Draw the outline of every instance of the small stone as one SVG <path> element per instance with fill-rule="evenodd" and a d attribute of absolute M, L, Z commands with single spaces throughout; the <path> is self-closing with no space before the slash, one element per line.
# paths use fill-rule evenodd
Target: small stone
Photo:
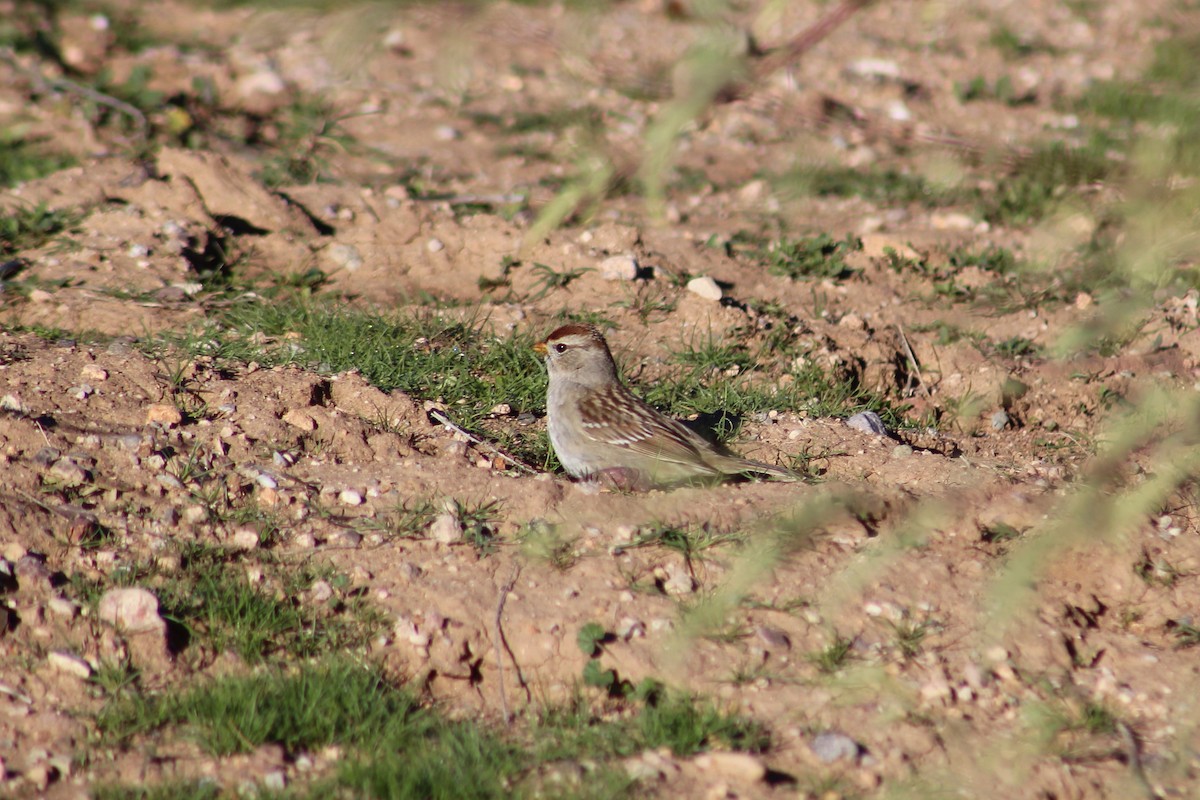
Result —
<path fill-rule="evenodd" d="M 448 125 L 439 125 L 434 132 L 435 138 L 440 141 L 447 142 L 457 140 L 461 138 L 461 134 L 455 127 Z"/>
<path fill-rule="evenodd" d="M 208 509 L 200 505 L 189 505 L 182 511 L 182 518 L 184 522 L 189 525 L 198 525 L 208 521 L 209 517 L 209 513 Z"/>
<path fill-rule="evenodd" d="M 147 424 L 158 424 L 162 426 L 170 428 L 181 424 L 183 418 L 181 412 L 172 405 L 166 404 L 152 404 L 146 408 L 146 418 Z"/>
<path fill-rule="evenodd" d="M 431 238 L 426 245 L 428 252 L 433 253 L 437 253 L 445 249 L 445 245 L 439 238 Z"/>
<path fill-rule="evenodd" d="M 317 425 L 312 415 L 305 411 L 300 409 L 291 409 L 282 416 L 282 421 L 304 432 L 311 432 L 315 430 Z"/>
<path fill-rule="evenodd" d="M 47 654 L 47 663 L 56 671 L 85 680 L 91 677 L 93 671 L 91 667 L 84 659 L 69 653 L 55 651 Z"/>
<path fill-rule="evenodd" d="M 865 330 L 867 326 L 865 321 L 859 316 L 850 312 L 842 317 L 838 322 L 839 327 L 843 327 L 852 330 Z"/>
<path fill-rule="evenodd" d="M 887 436 L 888 432 L 881 418 L 877 413 L 868 411 L 869 412 L 861 412 L 852 416 L 845 421 L 846 425 L 851 428 L 862 432 L 879 436 Z"/>
<path fill-rule="evenodd" d="M 65 598 L 56 596 L 51 598 L 47 601 L 47 610 L 54 615 L 67 619 L 72 619 L 79 614 L 79 605 L 72 601 Z"/>
<path fill-rule="evenodd" d="M 892 458 L 898 460 L 910 457 L 915 453 L 914 449 L 911 445 L 901 444 L 893 448 L 891 455 Z"/>
<path fill-rule="evenodd" d="M 638 274 L 638 264 L 634 256 L 624 255 L 617 255 L 604 259 L 599 266 L 600 278 L 609 281 L 627 281 L 634 280 Z"/>
<path fill-rule="evenodd" d="M 1079 310 L 1085 310 L 1091 307 L 1094 302 L 1094 298 L 1088 292 L 1079 292 L 1074 299 L 1074 306 Z"/>
<path fill-rule="evenodd" d="M 32 289 L 28 295 L 28 300 L 33 303 L 45 303 L 50 302 L 53 298 L 53 294 L 43 289 Z"/>
<path fill-rule="evenodd" d="M 360 252 L 355 246 L 348 244 L 333 244 L 327 250 L 330 261 L 337 266 L 345 269 L 350 272 L 358 271 L 364 264 L 364 260 Z"/>
<path fill-rule="evenodd" d="M 922 256 L 910 245 L 900 240 L 882 233 L 872 233 L 861 236 L 863 254 L 869 258 L 876 259 L 883 259 L 892 254 L 897 258 L 904 260 L 918 262 L 922 260 Z"/>
<path fill-rule="evenodd" d="M 160 473 L 155 476 L 156 480 L 160 485 L 169 490 L 182 490 L 184 487 L 181 481 L 175 476 L 168 473 Z"/>
<path fill-rule="evenodd" d="M 342 490 L 338 496 L 339 502 L 348 506 L 360 506 L 364 501 L 363 495 L 356 490 L 347 488 Z"/>
<path fill-rule="evenodd" d="M 996 664 L 1006 662 L 1009 658 L 1009 653 L 1002 645 L 996 645 L 987 649 L 984 654 L 985 659 L 992 664 Z"/>
<path fill-rule="evenodd" d="M 673 596 L 683 595 L 693 593 L 695 586 L 694 580 L 684 564 L 677 562 L 672 562 L 665 569 L 666 579 L 663 583 L 663 589 L 668 595 Z"/>
<path fill-rule="evenodd" d="M 49 470 L 49 475 L 62 484 L 69 486 L 78 486 L 90 481 L 89 473 L 69 458 L 59 458 Z"/>
<path fill-rule="evenodd" d="M 695 765 L 701 769 L 707 771 L 715 772 L 732 779 L 750 783 L 756 783 L 764 780 L 767 774 L 766 766 L 758 759 L 746 753 L 715 751 L 697 756 L 694 761 Z"/>
<path fill-rule="evenodd" d="M 878 58 L 862 58 L 850 62 L 845 66 L 844 71 L 849 76 L 860 78 L 867 78 L 877 80 L 899 80 L 901 75 L 900 68 L 897 62 L 891 60 Z"/>
<path fill-rule="evenodd" d="M 941 230 L 969 230 L 975 227 L 975 222 L 972 218 L 965 214 L 955 212 L 945 213 L 940 213 L 936 212 L 931 215 L 930 222 L 933 228 Z"/>
<path fill-rule="evenodd" d="M 491 408 L 488 413 L 493 416 L 510 416 L 512 413 L 512 407 L 506 403 L 501 403 Z"/>
<path fill-rule="evenodd" d="M 53 576 L 53 572 L 45 563 L 45 558 L 39 555 L 29 554 L 16 560 L 13 569 L 13 574 L 16 578 L 20 589 L 24 591 L 42 586 L 48 587 Z"/>
<path fill-rule="evenodd" d="M 235 93 L 243 99 L 248 99 L 255 95 L 263 95 L 270 96 L 280 94 L 287 90 L 287 84 L 280 75 L 266 68 L 261 68 L 253 72 L 244 75 L 237 80 L 235 87 Z"/>
<path fill-rule="evenodd" d="M 159 603 L 155 595 L 147 590 L 139 587 L 128 587 L 109 590 L 102 596 L 98 605 L 98 616 L 101 621 L 111 624 L 124 632 L 135 633 L 146 631 L 156 631 L 165 632 L 165 623 L 158 613 Z"/>
<path fill-rule="evenodd" d="M 991 416 L 990 423 L 992 428 L 997 431 L 1001 431 L 1008 427 L 1010 423 L 1009 415 L 1002 409 L 995 411 Z"/>
<path fill-rule="evenodd" d="M 742 186 L 737 192 L 738 200 L 744 203 L 751 204 L 759 203 L 767 196 L 769 189 L 767 182 L 761 179 L 757 179 L 749 182 Z"/>
<path fill-rule="evenodd" d="M 336 546 L 346 548 L 356 548 L 362 544 L 363 536 L 358 531 L 344 530 L 334 534 L 330 542 Z"/>
<path fill-rule="evenodd" d="M 32 410 L 26 405 L 16 396 L 12 394 L 5 394 L 0 400 L 0 410 L 6 411 L 19 414 L 29 414 Z"/>
<path fill-rule="evenodd" d="M 791 648 L 790 638 L 780 629 L 768 626 L 757 626 L 756 631 L 759 638 L 767 645 L 774 648 L 787 650 Z"/>
<path fill-rule="evenodd" d="M 302 549 L 312 549 L 316 547 L 316 539 L 311 533 L 305 532 L 297 534 L 291 538 L 292 545 Z"/>
<path fill-rule="evenodd" d="M 264 775 L 262 781 L 262 787 L 273 792 L 282 792 L 285 788 L 286 784 L 285 773 L 281 770 L 274 770 Z"/>
<path fill-rule="evenodd" d="M 252 527 L 244 526 L 237 529 L 233 534 L 230 540 L 231 545 L 237 550 L 248 551 L 257 549 L 260 543 L 260 536 L 258 531 Z"/>
<path fill-rule="evenodd" d="M 463 533 L 463 528 L 456 515 L 449 513 L 442 513 L 437 516 L 429 527 L 430 537 L 436 541 L 446 544 L 453 543 L 461 540 Z"/>
<path fill-rule="evenodd" d="M 269 474 L 259 472 L 254 479 L 256 484 L 263 489 L 268 490 L 275 490 L 278 486 L 277 480 Z"/>
<path fill-rule="evenodd" d="M 705 299 L 713 301 L 719 301 L 723 298 L 723 293 L 720 287 L 712 277 L 708 276 L 702 276 L 690 280 L 687 284 L 687 290 Z"/>
<path fill-rule="evenodd" d="M 86 400 L 95 390 L 90 384 L 84 383 L 77 386 L 71 387 L 67 390 L 69 395 L 78 400 Z"/>
<path fill-rule="evenodd" d="M 309 596 L 314 603 L 320 604 L 327 603 L 333 596 L 333 589 L 327 581 L 319 580 L 312 584 L 309 590 Z"/>
<path fill-rule="evenodd" d="M 836 732 L 826 731 L 816 736 L 810 744 L 810 749 L 819 760 L 825 763 L 832 763 L 844 759 L 857 761 L 862 751 L 860 745 L 847 735 Z"/>

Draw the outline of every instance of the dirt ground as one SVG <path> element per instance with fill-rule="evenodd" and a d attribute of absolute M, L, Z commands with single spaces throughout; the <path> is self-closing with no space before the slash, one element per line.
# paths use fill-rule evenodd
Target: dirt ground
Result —
<path fill-rule="evenodd" d="M 318 154 L 322 180 L 267 187 L 259 174 L 264 150 L 232 135 L 164 146 L 144 162 L 130 156 L 129 136 L 102 135 L 71 93 L 30 95 L 31 56 L 0 64 L 0 117 L 76 155 L 81 164 L 3 192 L 0 206 L 45 204 L 79 213 L 69 233 L 20 255 L 35 291 L 0 295 L 0 770 L 0 795 L 78 797 L 95 784 L 203 775 L 300 779 L 293 755 L 271 750 L 221 762 L 185 744 L 85 760 L 102 696 L 86 678 L 117 644 L 69 592 L 69 576 L 107 576 L 182 539 L 245 546 L 245 530 L 212 520 L 167 465 L 171 455 L 203 446 L 230 487 L 282 520 L 273 548 L 282 559 L 332 564 L 395 623 L 372 652 L 424 686 L 446 713 L 499 721 L 505 712 L 570 698 L 586 661 L 575 635 L 589 621 L 617 633 L 603 660 L 623 678 L 659 677 L 764 722 L 773 744 L 760 758 L 778 782 L 695 758 L 646 753 L 641 792 L 680 797 L 848 796 L 1102 798 L 1194 796 L 1199 755 L 1196 650 L 1175 648 L 1177 628 L 1196 614 L 1200 545 L 1196 508 L 1181 499 L 1115 542 L 1081 542 L 1043 566 L 1028 606 L 996 614 L 994 583 L 1026 541 L 1004 541 L 995 531 L 1036 532 L 1072 494 L 1113 406 L 1134 402 L 1147 385 L 1189 387 L 1200 379 L 1196 296 L 1165 297 L 1139 335 L 1117 353 L 1062 360 L 977 345 L 1021 339 L 1043 347 L 1095 311 L 1095 296 L 1014 308 L 951 301 L 928 279 L 889 268 L 884 248 L 941 260 L 956 247 L 1003 247 L 1028 257 L 1045 245 L 1046 226 L 991 225 L 971 209 L 785 194 L 769 180 L 795 166 L 829 164 L 930 175 L 952 168 L 962 151 L 933 140 L 950 137 L 988 152 L 1074 135 L 1078 122 L 1063 103 L 1095 80 L 1137 75 L 1179 18 L 1172 2 L 879 3 L 860 11 L 803 57 L 686 126 L 660 220 L 635 192 L 618 193 L 535 241 L 525 241 L 532 220 L 598 138 L 619 169 L 635 169 L 647 126 L 683 75 L 670 69 L 708 22 L 685 4 L 637 0 L 590 11 L 559 5 L 364 6 L 339 14 L 130 3 L 104 7 L 109 20 L 136 18 L 153 45 L 132 51 L 89 11 L 62 13 L 63 57 L 83 74 L 151 67 L 150 88 L 177 98 L 202 78 L 216 90 L 219 127 L 255 126 L 259 142 L 286 142 L 281 118 L 298 98 L 317 97 L 335 108 L 354 147 L 327 133 L 293 145 Z M 496 333 L 546 334 L 567 312 L 599 314 L 626 370 L 650 381 L 685 342 L 759 337 L 766 320 L 795 327 L 821 365 L 853 375 L 915 423 L 883 438 L 790 407 L 746 420 L 734 445 L 743 455 L 775 463 L 806 453 L 821 480 L 799 484 L 752 482 L 631 495 L 507 469 L 487 449 L 429 418 L 429 403 L 374 388 L 358 374 L 194 361 L 186 366 L 189 390 L 222 413 L 194 421 L 172 412 L 168 364 L 137 345 L 163 332 L 186 330 L 214 313 L 196 264 L 209 246 L 236 249 L 240 279 L 324 270 L 328 286 L 366 308 L 417 310 L 431 297 L 479 307 Z M 753 579 L 751 600 L 730 610 L 725 634 L 684 639 L 683 610 L 716 593 L 743 562 L 738 546 L 716 547 L 690 559 L 663 547 L 622 547 L 653 526 L 701 527 L 716 535 L 759 529 L 817 498 L 845 491 L 866 499 L 871 515 L 834 517 L 785 562 Z M 781 277 L 720 241 L 778 233 L 863 237 L 850 279 Z M 433 535 L 394 539 L 359 524 L 410 500 L 495 507 L 496 553 Z M 725 11 L 727 23 L 770 51 L 831 10 L 828 3 L 800 2 Z M 152 652 L 140 667 L 150 687 L 197 681 L 230 667 Z M 515 538 L 540 519 L 573 544 L 567 566 L 532 556 Z M 955 82 L 1009 75 L 1030 103 L 962 102 Z M 1083 707 L 1105 707 L 1119 723 L 1094 735 L 1063 724 L 1039 740 L 1038 708 L 1073 720 Z M 810 659 L 839 635 L 853 641 L 851 666 L 831 679 Z M 992 40 L 998 27 L 1052 45 L 1010 62 Z M 536 263 L 586 273 L 540 296 Z M 502 413 L 497 424 L 545 426 L 540 407 Z M 601 124 L 517 125 L 538 115 L 583 118 L 582 108 Z M 832 759 L 815 742 L 832 731 L 858 745 Z M 90 524 L 117 533 L 100 548 L 76 546 Z M 611 257 L 634 257 L 637 275 L 608 274 Z M 703 275 L 720 285 L 720 301 L 687 288 Z M 922 632 L 915 653 L 898 646 L 898 630 Z M 991 276 L 968 266 L 957 280 L 983 286 Z M 508 653 L 498 646 L 495 620 L 500 599 Z M 507 278 L 507 297 L 480 287 Z M 946 341 L 938 326 L 975 335 Z"/>

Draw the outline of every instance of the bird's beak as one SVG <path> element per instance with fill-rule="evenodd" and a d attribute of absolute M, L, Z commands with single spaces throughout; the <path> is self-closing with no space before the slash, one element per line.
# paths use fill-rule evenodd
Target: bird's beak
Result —
<path fill-rule="evenodd" d="M 545 342 L 539 342 L 532 347 L 533 351 L 541 356 L 545 356 L 547 353 L 547 347 Z"/>

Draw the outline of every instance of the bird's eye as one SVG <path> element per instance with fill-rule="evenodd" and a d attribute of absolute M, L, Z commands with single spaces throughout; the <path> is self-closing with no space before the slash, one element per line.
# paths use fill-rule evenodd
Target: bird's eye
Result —
<path fill-rule="evenodd" d="M 563 353 L 568 349 L 566 345 L 562 343 L 554 344 L 554 350 L 558 353 Z"/>

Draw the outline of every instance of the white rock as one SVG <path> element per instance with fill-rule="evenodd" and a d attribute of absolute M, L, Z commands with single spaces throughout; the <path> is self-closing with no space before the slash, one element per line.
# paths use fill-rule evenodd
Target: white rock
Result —
<path fill-rule="evenodd" d="M 357 271 L 363 266 L 364 260 L 360 252 L 355 246 L 348 244 L 333 244 L 327 250 L 328 257 L 334 264 L 351 272 Z"/>
<path fill-rule="evenodd" d="M 764 764 L 756 758 L 746 753 L 716 751 L 703 754 L 694 759 L 694 764 L 702 770 L 714 772 L 727 777 L 749 783 L 756 783 L 766 778 L 767 770 Z"/>
<path fill-rule="evenodd" d="M 342 490 L 338 496 L 339 500 L 343 505 L 354 506 L 361 505 L 364 501 L 362 494 L 355 490 L 347 488 Z"/>
<path fill-rule="evenodd" d="M 7 411 L 19 414 L 26 414 L 30 413 L 30 408 L 21 402 L 19 398 L 12 394 L 5 394 L 0 400 L 0 410 Z"/>
<path fill-rule="evenodd" d="M 241 77 L 237 82 L 235 89 L 238 95 L 244 98 L 255 94 L 274 95 L 282 93 L 287 87 L 285 81 L 275 72 L 267 70 L 261 70 Z"/>
<path fill-rule="evenodd" d="M 694 590 L 695 584 L 693 579 L 687 569 L 682 563 L 675 562 L 668 565 L 665 570 L 667 577 L 663 584 L 663 590 L 669 595 L 673 596 L 689 594 Z"/>
<path fill-rule="evenodd" d="M 880 416 L 874 412 L 860 412 L 847 419 L 845 423 L 848 427 L 862 432 L 879 436 L 887 436 L 887 430 Z"/>
<path fill-rule="evenodd" d="M 845 72 L 855 77 L 896 80 L 900 78 L 900 69 L 897 62 L 878 58 L 863 58 L 848 63 L 845 68 Z"/>
<path fill-rule="evenodd" d="M 634 280 L 638 273 L 638 264 L 634 256 L 624 255 L 617 255 L 604 259 L 599 265 L 599 271 L 602 279 L 610 281 L 623 281 Z"/>
<path fill-rule="evenodd" d="M 245 526 L 237 529 L 231 538 L 231 543 L 237 550 L 255 550 L 259 545 L 259 535 L 258 531 L 251 527 Z"/>
<path fill-rule="evenodd" d="M 109 590 L 101 597 L 98 607 L 98 616 L 101 621 L 111 624 L 124 632 L 135 633 L 146 631 L 165 631 L 165 623 L 158 613 L 159 603 L 155 595 L 145 589 L 138 587 L 129 587 Z"/>
<path fill-rule="evenodd" d="M 436 541 L 447 544 L 460 541 L 463 533 L 462 525 L 456 516 L 450 513 L 442 513 L 435 518 L 429 529 L 430 536 Z"/>
<path fill-rule="evenodd" d="M 80 371 L 80 378 L 84 381 L 97 383 L 106 381 L 108 378 L 108 372 L 97 364 L 85 364 Z"/>
<path fill-rule="evenodd" d="M 327 581 L 319 580 L 312 584 L 309 590 L 310 597 L 314 603 L 320 604 L 328 602 L 333 597 L 333 589 Z"/>
<path fill-rule="evenodd" d="M 92 674 L 92 668 L 84 659 L 69 653 L 55 651 L 47 654 L 47 663 L 57 671 L 82 679 L 88 679 Z"/>
<path fill-rule="evenodd" d="M 856 760 L 861 752 L 860 746 L 851 737 L 836 732 L 828 731 L 817 735 L 810 744 L 810 749 L 818 759 L 825 763 L 832 763 L 843 759 Z"/>
<path fill-rule="evenodd" d="M 80 606 L 72 601 L 62 597 L 51 597 L 47 602 L 47 610 L 57 616 L 69 619 L 73 618 L 78 615 Z"/>
<path fill-rule="evenodd" d="M 690 280 L 687 284 L 687 290 L 705 299 L 713 301 L 718 301 L 722 299 L 723 293 L 720 287 L 714 279 L 710 276 L 702 276 Z"/>
<path fill-rule="evenodd" d="M 431 253 L 436 253 L 442 251 L 445 247 L 444 243 L 439 239 L 435 238 L 431 238 L 426 244 L 427 250 Z"/>
<path fill-rule="evenodd" d="M 972 218 L 965 214 L 954 212 L 947 213 L 935 213 L 931 215 L 930 222 L 933 228 L 941 230 L 969 230 L 975 227 L 976 223 Z"/>

